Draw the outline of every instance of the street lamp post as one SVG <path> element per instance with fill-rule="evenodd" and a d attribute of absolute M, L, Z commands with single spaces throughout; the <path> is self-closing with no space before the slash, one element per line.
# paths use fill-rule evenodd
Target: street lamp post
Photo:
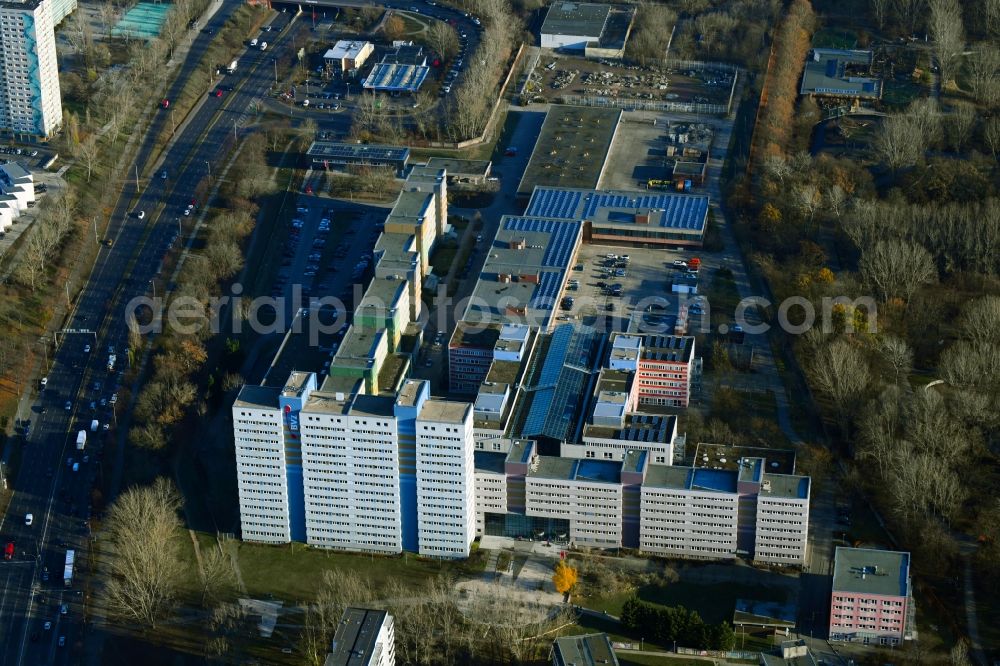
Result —
<path fill-rule="evenodd" d="M 211 167 L 210 161 L 206 160 L 205 162 L 207 166 L 209 180 L 213 179 L 212 178 Z"/>

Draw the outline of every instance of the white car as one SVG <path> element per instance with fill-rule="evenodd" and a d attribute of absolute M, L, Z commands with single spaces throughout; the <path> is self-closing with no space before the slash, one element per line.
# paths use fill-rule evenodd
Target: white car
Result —
<path fill-rule="evenodd" d="M 191 208 L 188 208 L 187 210 L 186 208 L 183 214 L 185 216 L 190 216 L 191 214 Z"/>
<path fill-rule="evenodd" d="M 677 268 L 687 268 L 688 266 L 687 262 L 677 259 L 679 260 L 674 260 L 672 265 Z"/>
<path fill-rule="evenodd" d="M 145 216 L 145 212 L 143 210 L 139 210 L 136 215 L 138 219 L 142 220 Z"/>
<path fill-rule="evenodd" d="M 90 344 L 86 344 L 84 348 L 84 353 L 90 353 L 91 351 L 91 346 Z"/>
<path fill-rule="evenodd" d="M 33 514 L 31 513 L 26 513 L 25 518 L 25 525 L 30 527 L 33 523 Z"/>

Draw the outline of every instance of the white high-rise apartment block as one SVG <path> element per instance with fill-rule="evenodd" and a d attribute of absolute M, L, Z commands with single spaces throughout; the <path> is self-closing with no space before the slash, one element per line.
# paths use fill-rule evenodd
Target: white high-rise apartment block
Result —
<path fill-rule="evenodd" d="M 53 26 L 58 26 L 63 20 L 77 9 L 78 4 L 77 0 L 49 0 L 52 4 L 52 20 Z"/>
<path fill-rule="evenodd" d="M 286 543 L 291 540 L 288 487 L 285 465 L 285 450 L 282 415 L 278 403 L 280 390 L 272 387 L 246 385 L 242 389 L 232 408 L 242 536 L 245 540 L 266 543 Z"/>
<path fill-rule="evenodd" d="M 472 404 L 430 399 L 423 404 L 416 421 L 417 499 L 419 534 L 419 554 L 434 557 L 459 558 L 468 557 L 475 536 L 476 514 L 473 420 Z"/>
<path fill-rule="evenodd" d="M 62 123 L 62 110 L 55 41 L 53 8 L 50 0 L 0 0 L 0 131 L 33 136 L 50 137 Z"/>
<path fill-rule="evenodd" d="M 300 414 L 307 544 L 314 546 L 362 552 L 397 553 L 402 551 L 402 533 L 397 422 L 393 413 L 394 399 L 378 396 L 358 395 L 347 398 L 342 394 L 313 392 L 306 401 Z"/>

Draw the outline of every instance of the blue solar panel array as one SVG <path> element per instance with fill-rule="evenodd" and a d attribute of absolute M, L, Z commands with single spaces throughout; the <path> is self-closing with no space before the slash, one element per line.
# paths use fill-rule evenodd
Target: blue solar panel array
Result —
<path fill-rule="evenodd" d="M 530 303 L 530 307 L 537 309 L 552 309 L 557 297 L 562 280 L 563 272 L 545 272 L 541 274 L 539 284 L 535 290 Z"/>
<path fill-rule="evenodd" d="M 707 196 L 664 193 L 617 192 L 570 190 L 540 187 L 535 190 L 525 215 L 530 216 L 565 219 L 590 219 L 602 208 L 612 208 L 638 210 L 647 209 L 663 209 L 664 213 L 661 225 L 666 228 L 702 230 L 705 224 L 709 201 Z"/>
<path fill-rule="evenodd" d="M 504 229 L 517 232 L 536 232 L 545 233 L 550 235 L 542 261 L 542 266 L 558 268 L 567 268 L 580 230 L 580 223 L 577 222 L 526 217 L 510 217 L 505 220 Z"/>
<path fill-rule="evenodd" d="M 595 192 L 587 197 L 583 212 L 583 218 L 590 218 L 601 208 L 660 209 L 665 210 L 661 225 L 669 228 L 699 230 L 704 228 L 708 207 L 708 198 L 704 196 L 663 193 L 654 194 Z"/>
<path fill-rule="evenodd" d="M 536 187 L 525 214 L 530 216 L 551 217 L 569 219 L 575 218 L 581 200 L 583 196 L 583 192 L 579 190 L 567 190 Z"/>

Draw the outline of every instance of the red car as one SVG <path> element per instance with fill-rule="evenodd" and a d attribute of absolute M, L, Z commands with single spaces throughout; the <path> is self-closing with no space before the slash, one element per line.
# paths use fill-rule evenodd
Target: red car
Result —
<path fill-rule="evenodd" d="M 305 188 L 305 193 L 308 194 L 313 194 L 313 189 L 311 185 L 307 185 Z"/>
<path fill-rule="evenodd" d="M 214 96 L 218 98 L 221 98 L 223 94 L 223 91 L 220 89 L 216 89 L 214 93 Z"/>
<path fill-rule="evenodd" d="M 4 551 L 4 560 L 12 560 L 15 552 L 15 545 L 13 541 L 11 541 L 6 544 Z"/>
<path fill-rule="evenodd" d="M 169 99 L 164 98 L 160 103 L 161 107 L 165 109 L 169 107 L 170 103 Z"/>

